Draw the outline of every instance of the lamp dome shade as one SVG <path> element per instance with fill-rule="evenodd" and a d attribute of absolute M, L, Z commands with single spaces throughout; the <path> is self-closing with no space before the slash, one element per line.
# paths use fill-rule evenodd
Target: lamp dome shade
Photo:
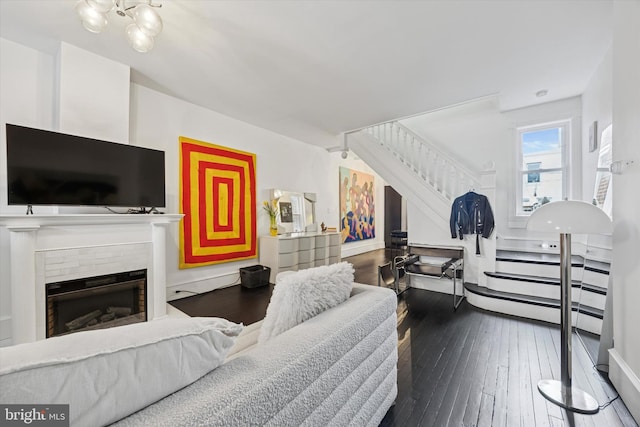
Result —
<path fill-rule="evenodd" d="M 549 232 L 587 234 L 612 234 L 612 222 L 608 215 L 596 206 L 586 202 L 580 201 L 558 201 L 546 204 L 535 210 L 528 219 L 527 226 L 527 230 Z"/>

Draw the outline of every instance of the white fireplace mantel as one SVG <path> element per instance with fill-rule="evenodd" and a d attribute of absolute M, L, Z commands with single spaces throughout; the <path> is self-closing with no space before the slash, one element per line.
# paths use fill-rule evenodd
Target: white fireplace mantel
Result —
<path fill-rule="evenodd" d="M 60 226 L 71 225 L 75 226 L 86 225 L 131 224 L 166 224 L 179 221 L 183 216 L 182 214 L 62 214 L 60 215 L 0 215 L 0 225 L 9 228 L 36 228 L 50 226 Z"/>
<path fill-rule="evenodd" d="M 147 287 L 147 316 L 149 320 L 166 316 L 166 225 L 180 221 L 183 215 L 179 214 L 73 214 L 69 215 L 0 215 L 0 227 L 6 228 L 9 232 L 8 248 L 10 252 L 11 326 L 11 338 L 13 345 L 45 338 L 44 323 L 44 273 L 37 254 L 50 251 L 83 248 L 115 247 L 136 244 L 144 244 L 151 248 L 147 257 L 148 282 Z"/>

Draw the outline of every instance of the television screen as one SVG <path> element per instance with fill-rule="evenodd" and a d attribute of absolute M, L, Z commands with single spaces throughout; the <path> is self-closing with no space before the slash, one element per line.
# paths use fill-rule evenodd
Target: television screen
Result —
<path fill-rule="evenodd" d="M 61 205 L 137 207 L 165 207 L 165 168 L 163 151 L 103 141 L 77 136 L 7 124 L 6 129 L 8 205 Z"/>

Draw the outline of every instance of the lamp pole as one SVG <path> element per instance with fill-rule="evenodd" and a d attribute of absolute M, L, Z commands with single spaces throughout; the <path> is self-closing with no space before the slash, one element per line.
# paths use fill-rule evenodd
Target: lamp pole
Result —
<path fill-rule="evenodd" d="M 538 389 L 543 396 L 550 401 L 570 411 L 588 414 L 593 414 L 599 411 L 598 402 L 590 395 L 572 385 L 571 371 L 572 365 L 572 337 L 571 258 L 571 233 L 590 233 L 611 234 L 612 230 L 611 220 L 602 210 L 591 204 L 581 201 L 571 201 L 565 200 L 545 204 L 532 213 L 527 223 L 527 230 L 546 232 L 560 232 L 560 298 L 561 358 L 561 381 L 546 379 L 538 382 Z"/>
<path fill-rule="evenodd" d="M 561 286 L 560 292 L 561 304 L 561 380 L 563 387 L 563 394 L 571 394 L 572 382 L 572 291 L 571 282 L 572 284 L 571 270 L 572 266 L 571 257 L 571 234 L 560 233 L 561 268 L 560 276 Z M 566 282 L 569 286 L 563 286 Z"/>
<path fill-rule="evenodd" d="M 572 386 L 572 323 L 571 270 L 572 266 L 571 255 L 571 233 L 560 233 L 560 294 L 561 316 L 560 322 L 561 334 L 561 381 L 551 380 L 542 380 L 538 382 L 538 389 L 543 396 L 552 402 L 571 411 L 587 414 L 593 414 L 599 411 L 598 402 L 589 394 Z"/>

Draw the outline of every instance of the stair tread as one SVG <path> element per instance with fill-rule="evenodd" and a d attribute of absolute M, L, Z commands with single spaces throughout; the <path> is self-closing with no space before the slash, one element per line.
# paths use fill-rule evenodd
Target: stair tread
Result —
<path fill-rule="evenodd" d="M 494 290 L 471 283 L 464 283 L 465 290 L 485 297 L 501 299 L 516 302 L 539 306 L 560 309 L 560 300 L 556 299 L 533 296 Z M 572 311 L 579 311 L 584 314 L 601 319 L 603 318 L 603 310 L 583 305 L 580 306 L 577 302 L 572 302 Z"/>
<path fill-rule="evenodd" d="M 546 253 L 512 250 L 496 250 L 496 261 L 518 262 L 523 263 L 547 265 L 560 265 L 560 258 L 559 254 Z M 588 259 L 578 255 L 572 255 L 572 267 L 584 267 L 585 270 L 608 275 L 610 271 L 610 262 Z"/>
<path fill-rule="evenodd" d="M 519 281 L 523 281 L 535 283 L 554 285 L 560 285 L 560 279 L 558 278 L 538 276 L 520 274 L 512 273 L 501 272 L 484 272 L 487 276 L 501 279 L 505 279 Z M 572 287 L 580 287 L 580 281 L 576 280 L 572 280 Z"/>
<path fill-rule="evenodd" d="M 558 254 L 533 252 L 506 250 L 496 250 L 496 261 L 501 261 L 516 262 L 537 264 L 546 265 L 560 265 L 560 255 Z M 582 257 L 577 255 L 572 255 L 572 266 L 577 267 L 581 267 L 584 265 L 584 261 Z"/>
<path fill-rule="evenodd" d="M 585 270 L 592 271 L 597 273 L 609 275 L 611 266 L 610 262 L 606 262 L 588 259 L 585 262 Z"/>
<path fill-rule="evenodd" d="M 486 276 L 494 278 L 511 280 L 559 286 L 560 282 L 559 278 L 554 278 L 521 274 L 501 272 L 483 272 Z M 603 295 L 607 294 L 607 288 L 582 281 L 576 280 L 572 280 L 572 288 L 581 288 L 586 291 Z"/>
<path fill-rule="evenodd" d="M 603 295 L 607 295 L 607 289 L 603 287 L 583 282 L 582 285 L 582 289 L 591 292 Z"/>

